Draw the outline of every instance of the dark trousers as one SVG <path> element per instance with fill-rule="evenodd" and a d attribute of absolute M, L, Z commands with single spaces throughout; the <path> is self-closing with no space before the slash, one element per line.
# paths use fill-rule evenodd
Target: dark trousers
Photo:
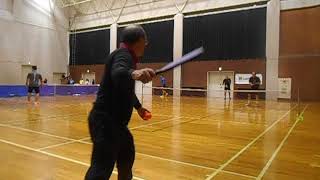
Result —
<path fill-rule="evenodd" d="M 133 137 L 127 127 L 121 127 L 114 125 L 111 120 L 106 113 L 97 111 L 93 109 L 89 116 L 89 127 L 90 133 L 93 143 L 93 147 L 91 160 L 91 164 L 85 176 L 85 180 L 104 180 L 109 179 L 111 175 L 114 168 L 115 163 L 117 164 L 118 176 L 118 180 L 128 180 L 132 179 L 132 167 L 134 162 L 135 156 L 135 149 L 134 144 Z"/>

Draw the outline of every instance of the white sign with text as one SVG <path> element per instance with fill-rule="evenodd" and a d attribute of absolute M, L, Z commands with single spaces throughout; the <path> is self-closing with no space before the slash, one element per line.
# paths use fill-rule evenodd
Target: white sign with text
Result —
<path fill-rule="evenodd" d="M 235 84 L 249 84 L 249 80 L 252 75 L 253 74 L 236 74 L 235 77 Z M 261 84 L 262 84 L 263 77 L 262 74 L 256 74 L 256 76 L 260 78 Z"/>
<path fill-rule="evenodd" d="M 278 78 L 279 85 L 279 89 L 278 98 L 287 99 L 291 99 L 291 80 L 292 82 L 291 78 Z"/>

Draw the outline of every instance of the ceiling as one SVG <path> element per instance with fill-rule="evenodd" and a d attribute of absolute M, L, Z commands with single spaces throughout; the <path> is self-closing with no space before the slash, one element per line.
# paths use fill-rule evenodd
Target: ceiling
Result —
<path fill-rule="evenodd" d="M 55 0 L 58 5 L 62 8 L 63 8 L 67 9 L 71 11 L 71 16 L 83 16 L 97 14 L 106 12 L 111 13 L 119 14 L 119 11 L 121 11 L 124 9 L 135 7 L 135 8 L 146 9 L 150 9 L 162 3 L 162 4 L 171 5 L 177 6 L 177 8 L 185 6 L 184 4 L 186 4 L 190 1 L 197 1 L 195 0 Z"/>

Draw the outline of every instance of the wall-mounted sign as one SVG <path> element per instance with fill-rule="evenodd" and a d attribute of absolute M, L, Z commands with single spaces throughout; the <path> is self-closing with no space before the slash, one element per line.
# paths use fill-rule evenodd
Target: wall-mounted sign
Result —
<path fill-rule="evenodd" d="M 287 99 L 291 99 L 291 80 L 292 82 L 291 78 L 278 78 L 279 87 L 278 98 Z"/>
<path fill-rule="evenodd" d="M 252 75 L 253 74 L 236 74 L 235 77 L 235 84 L 249 84 L 249 80 Z M 263 82 L 263 78 L 262 74 L 256 74 L 256 76 L 260 78 L 261 84 L 261 86 Z"/>

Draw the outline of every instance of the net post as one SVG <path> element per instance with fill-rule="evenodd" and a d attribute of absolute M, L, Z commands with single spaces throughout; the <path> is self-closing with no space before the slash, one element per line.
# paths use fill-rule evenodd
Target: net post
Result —
<path fill-rule="evenodd" d="M 56 94 L 56 88 L 57 84 L 55 84 L 53 85 L 54 89 L 53 95 L 55 98 Z"/>
<path fill-rule="evenodd" d="M 297 96 L 298 100 L 298 114 L 300 117 L 301 110 L 301 106 L 300 93 L 300 87 L 298 87 L 298 98 Z"/>

